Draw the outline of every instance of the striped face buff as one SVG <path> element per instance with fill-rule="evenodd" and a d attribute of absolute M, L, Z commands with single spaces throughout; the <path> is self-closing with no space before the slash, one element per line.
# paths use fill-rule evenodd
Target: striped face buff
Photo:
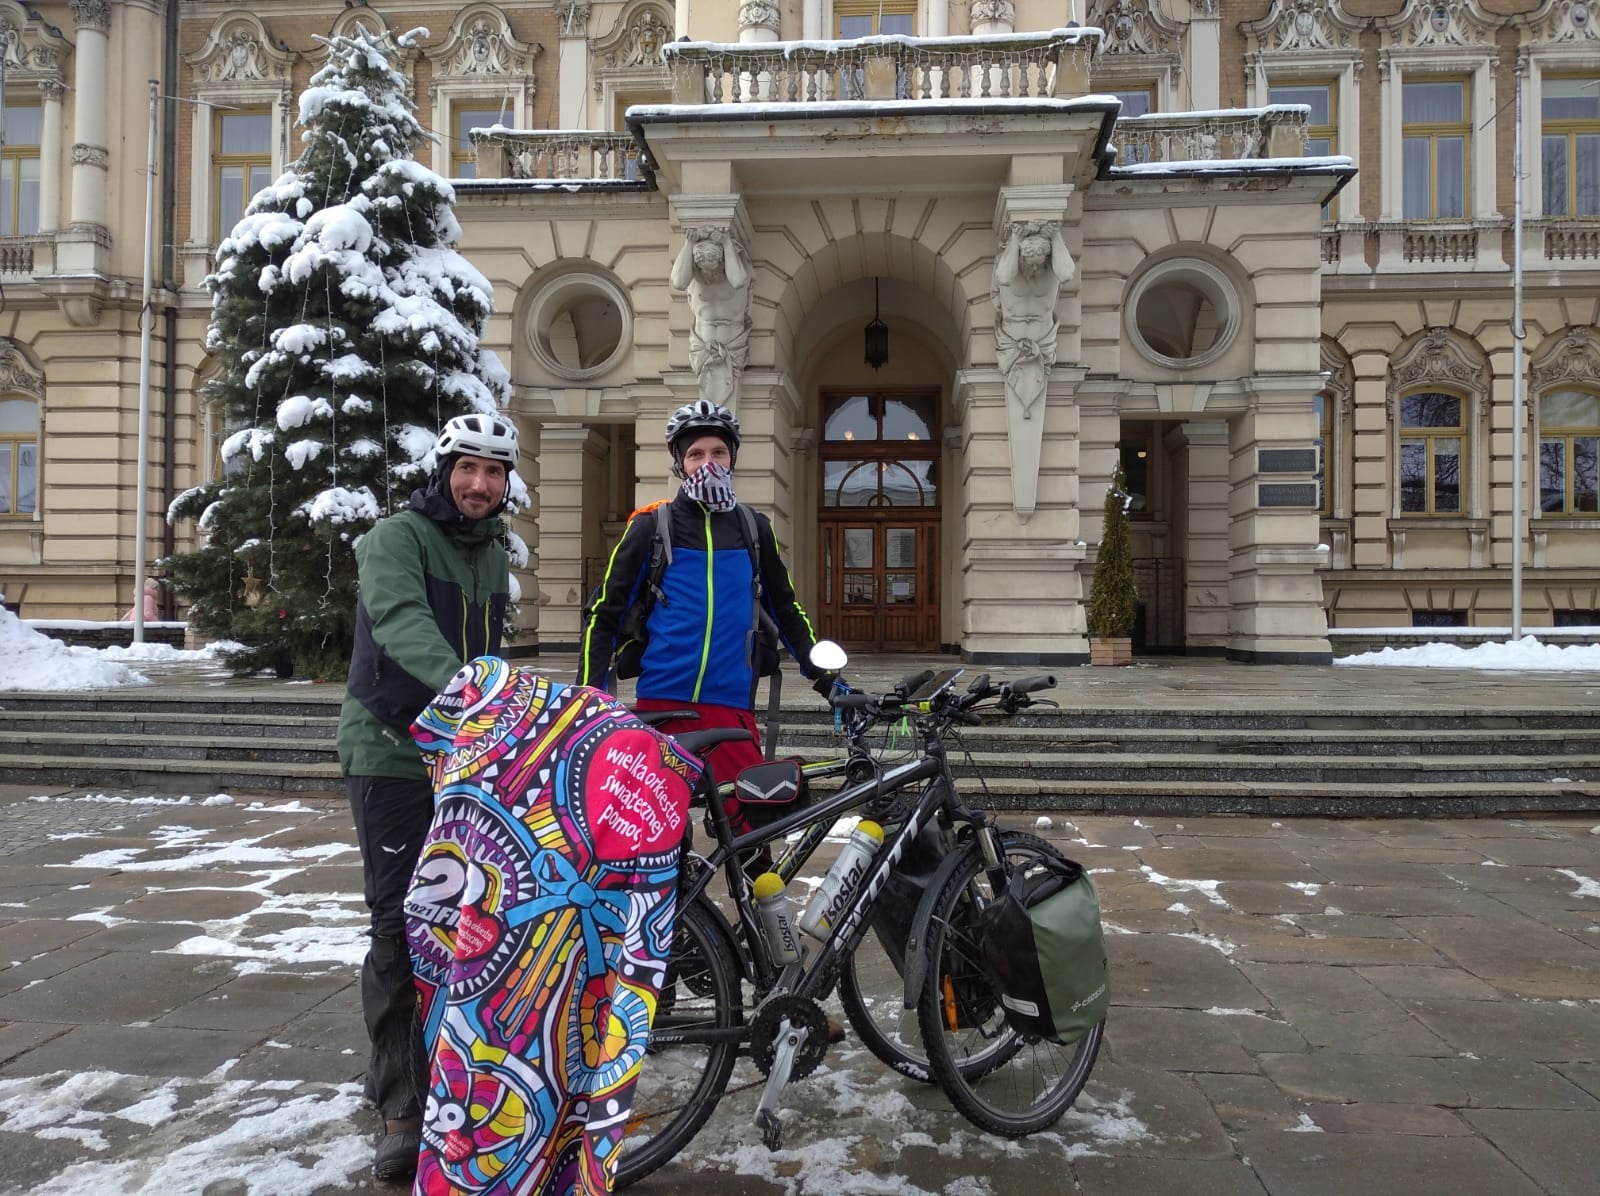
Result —
<path fill-rule="evenodd" d="M 730 470 L 718 462 L 709 461 L 684 480 L 682 489 L 689 497 L 709 510 L 715 512 L 725 512 L 733 510 L 737 503 Z"/>

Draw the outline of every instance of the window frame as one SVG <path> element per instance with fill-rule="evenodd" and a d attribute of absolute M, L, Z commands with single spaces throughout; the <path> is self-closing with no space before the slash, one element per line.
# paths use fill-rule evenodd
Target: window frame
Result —
<path fill-rule="evenodd" d="M 1579 510 L 1573 505 L 1575 439 L 1600 438 L 1600 422 L 1590 425 L 1558 425 L 1548 428 L 1544 422 L 1544 400 L 1554 395 L 1569 391 L 1590 395 L 1600 402 L 1600 389 L 1591 385 L 1550 385 L 1542 390 L 1534 404 L 1536 426 L 1534 435 L 1539 471 L 1535 481 L 1538 509 L 1535 518 L 1566 519 L 1594 519 L 1600 509 Z M 1560 510 L 1545 510 L 1543 504 L 1543 451 L 1546 441 L 1562 441 L 1563 504 Z"/>
<path fill-rule="evenodd" d="M 1322 88 L 1327 92 L 1328 123 L 1320 125 L 1307 124 L 1306 129 L 1306 142 L 1321 140 L 1327 142 L 1327 148 L 1320 154 L 1306 154 L 1315 157 L 1335 156 L 1339 154 L 1341 80 L 1335 77 L 1272 78 L 1269 74 L 1266 85 L 1266 95 L 1268 104 L 1295 103 L 1291 100 L 1279 100 L 1273 95 L 1274 91 L 1287 88 L 1303 89 Z M 1326 223 L 1335 219 L 1334 208 L 1336 198 L 1321 206 L 1322 219 Z"/>
<path fill-rule="evenodd" d="M 1475 207 L 1474 168 L 1474 111 L 1473 80 L 1470 75 L 1432 74 L 1404 78 L 1398 86 L 1399 127 L 1400 205 L 1401 219 L 1410 222 L 1459 222 L 1473 219 Z M 1441 84 L 1456 83 L 1462 87 L 1462 119 L 1450 122 L 1406 122 L 1404 115 L 1405 92 L 1407 87 Z M 1461 138 L 1463 155 L 1461 169 L 1462 199 L 1460 214 L 1439 216 L 1438 151 L 1440 139 Z M 1429 146 L 1429 212 L 1425 215 L 1412 215 L 1404 210 L 1407 182 L 1405 156 L 1406 144 L 1413 139 L 1426 139 Z"/>
<path fill-rule="evenodd" d="M 1544 72 L 1541 76 L 1534 116 L 1538 123 L 1538 134 L 1534 143 L 1539 146 L 1538 170 L 1529 172 L 1538 174 L 1539 206 L 1536 210 L 1546 219 L 1567 220 L 1600 217 L 1600 195 L 1596 200 L 1595 211 L 1577 212 L 1577 178 L 1573 165 L 1576 154 L 1575 138 L 1579 136 L 1594 136 L 1600 140 L 1600 112 L 1590 117 L 1548 121 L 1543 112 L 1545 86 L 1550 82 L 1568 80 L 1584 80 L 1593 85 L 1597 104 L 1600 104 L 1600 71 L 1584 72 L 1567 69 Z M 1564 135 L 1566 143 L 1567 181 L 1566 212 L 1549 211 L 1549 197 L 1544 190 L 1543 167 L 1544 141 L 1555 132 Z"/>
<path fill-rule="evenodd" d="M 0 403 L 15 403 L 30 405 L 33 410 L 33 427 L 31 432 L 12 432 L 0 431 L 0 444 L 10 447 L 5 464 L 6 475 L 3 480 L 7 509 L 0 511 L 0 526 L 40 520 L 42 513 L 42 451 L 41 402 L 33 395 L 11 392 L 0 395 Z M 33 473 L 33 509 L 28 511 L 16 511 L 17 499 L 20 492 L 21 459 L 24 446 L 34 448 Z"/>
<path fill-rule="evenodd" d="M 1472 396 L 1458 390 L 1425 385 L 1411 387 L 1395 396 L 1395 460 L 1396 478 L 1395 511 L 1400 518 L 1431 518 L 1458 519 L 1470 516 L 1472 506 L 1469 485 L 1472 460 Z M 1436 503 L 1435 440 L 1458 440 L 1457 507 L 1452 510 L 1437 510 Z M 1453 425 L 1407 425 L 1404 421 L 1405 400 L 1423 395 L 1441 395 L 1458 401 L 1458 422 Z M 1418 511 L 1405 509 L 1404 447 L 1407 442 L 1419 440 L 1424 443 L 1424 507 Z"/>
<path fill-rule="evenodd" d="M 15 101 L 6 96 L 4 107 L 7 113 L 23 108 L 38 110 L 40 132 L 38 141 L 17 144 L 12 141 L 8 121 L 4 144 L 0 148 L 0 158 L 12 164 L 13 174 L 11 185 L 11 219 L 9 227 L 0 227 L 0 237 L 36 235 L 44 227 L 43 196 L 43 150 L 45 107 L 42 94 L 39 101 Z M 19 228 L 21 212 L 22 165 L 30 161 L 35 163 L 35 220 L 33 228 Z"/>
<path fill-rule="evenodd" d="M 223 173 L 231 167 L 241 168 L 243 189 L 239 218 L 247 210 L 251 199 L 259 188 L 251 188 L 250 177 L 253 168 L 264 168 L 268 185 L 276 175 L 273 169 L 271 138 L 271 107 L 260 105 L 236 106 L 215 105 L 210 109 L 212 141 L 210 168 L 212 175 L 212 204 L 211 225 L 219 242 L 228 235 L 237 219 L 226 224 L 223 209 Z M 257 149 L 247 153 L 223 151 L 223 126 L 230 119 L 263 116 L 268 118 L 268 143 L 265 155 Z"/>
<path fill-rule="evenodd" d="M 448 107 L 449 178 L 476 178 L 476 148 L 459 123 L 462 117 L 472 113 L 485 114 L 493 111 L 494 119 L 488 125 L 502 124 L 508 114 L 504 104 L 493 105 L 464 95 L 451 100 Z M 460 167 L 470 164 L 473 170 L 472 175 L 460 173 Z M 481 125 L 472 127 L 488 127 Z"/>

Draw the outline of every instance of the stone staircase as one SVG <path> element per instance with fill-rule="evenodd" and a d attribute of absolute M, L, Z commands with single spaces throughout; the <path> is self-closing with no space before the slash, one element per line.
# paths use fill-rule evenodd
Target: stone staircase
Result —
<path fill-rule="evenodd" d="M 951 752 L 960 776 L 980 774 L 995 808 L 1179 814 L 1232 813 L 1339 816 L 1469 815 L 1600 810 L 1600 709 L 1548 711 L 1156 710 L 1038 711 L 965 731 Z M 219 691 L 213 697 L 136 692 L 7 695 L 0 705 L 0 784 L 164 793 L 281 792 L 328 799 L 343 797 L 333 743 L 339 693 L 295 697 Z M 825 759 L 839 747 L 824 710 L 815 706 L 786 712 L 781 750 L 807 758 Z M 908 746 L 884 738 L 890 758 Z"/>

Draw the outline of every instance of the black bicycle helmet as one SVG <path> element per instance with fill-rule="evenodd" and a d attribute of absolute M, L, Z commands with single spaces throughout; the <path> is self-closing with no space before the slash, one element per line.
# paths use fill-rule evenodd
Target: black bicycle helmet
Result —
<path fill-rule="evenodd" d="M 678 408 L 669 418 L 665 430 L 665 439 L 673 459 L 673 472 L 679 479 L 683 477 L 683 456 L 689 442 L 697 434 L 715 434 L 721 436 L 728 444 L 731 460 L 736 461 L 741 440 L 738 420 L 729 409 L 704 398 Z"/>

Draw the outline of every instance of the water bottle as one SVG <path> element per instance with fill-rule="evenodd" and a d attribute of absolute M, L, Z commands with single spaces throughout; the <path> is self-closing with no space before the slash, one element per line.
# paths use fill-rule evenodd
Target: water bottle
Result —
<path fill-rule="evenodd" d="M 824 942 L 848 901 L 864 878 L 873 856 L 883 842 L 884 832 L 877 823 L 863 819 L 852 832 L 843 849 L 810 901 L 800 920 L 800 929 Z"/>
<path fill-rule="evenodd" d="M 800 961 L 801 954 L 790 901 L 782 879 L 774 872 L 768 871 L 757 877 L 752 884 L 754 903 L 761 919 L 770 956 L 775 965 L 783 966 Z"/>

